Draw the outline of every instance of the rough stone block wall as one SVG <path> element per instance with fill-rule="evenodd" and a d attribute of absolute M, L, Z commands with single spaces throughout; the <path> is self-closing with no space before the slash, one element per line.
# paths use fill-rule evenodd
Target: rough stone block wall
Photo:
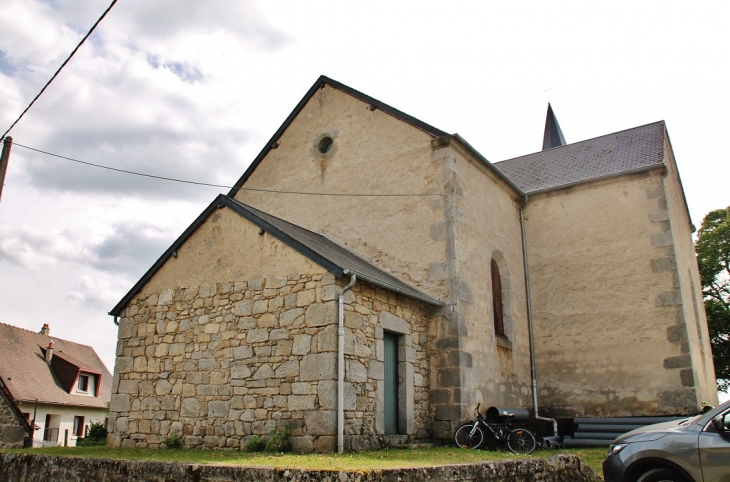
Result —
<path fill-rule="evenodd" d="M 165 439 L 177 434 L 185 447 L 231 448 L 242 449 L 253 436 L 265 437 L 273 430 L 287 430 L 295 451 L 333 451 L 336 443 L 337 374 L 337 295 L 342 285 L 329 273 L 265 278 L 209 284 L 140 294 L 131 301 L 120 323 L 110 419 L 109 445 L 115 447 L 159 447 Z M 376 425 L 378 373 L 377 364 L 382 362 L 382 349 L 378 354 L 376 339 L 380 311 L 388 310 L 425 335 L 405 338 L 408 354 L 418 367 L 415 390 L 418 434 L 425 439 L 428 435 L 427 399 L 426 324 L 420 305 L 382 291 L 357 287 L 346 296 L 346 382 L 345 387 L 346 445 L 353 449 L 380 447 L 383 438 Z"/>
<path fill-rule="evenodd" d="M 25 430 L 16 417 L 8 402 L 2 394 L 0 394 L 0 448 L 22 448 L 25 434 Z"/>
<path fill-rule="evenodd" d="M 429 480 L 462 482 L 467 481 L 524 482 L 539 480 L 545 482 L 600 482 L 601 478 L 575 455 L 560 455 L 545 459 L 516 460 L 430 467 L 349 471 L 289 469 L 262 467 L 221 466 L 147 461 L 97 459 L 9 453 L 0 453 L 0 479 L 16 482 L 47 482 L 51 481 L 76 482 L 88 481 L 109 482 L 125 480 L 143 480 L 153 482 L 164 482 L 172 480 L 180 482 L 211 482 L 224 480 L 240 482 L 284 482 L 306 482 L 313 481 L 346 482 L 350 481 L 369 482 L 394 481 L 411 482 Z"/>

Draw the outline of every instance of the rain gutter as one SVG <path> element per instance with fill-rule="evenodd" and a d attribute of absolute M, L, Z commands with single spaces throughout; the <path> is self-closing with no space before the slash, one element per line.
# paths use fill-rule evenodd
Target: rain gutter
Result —
<path fill-rule="evenodd" d="M 352 272 L 349 284 L 342 289 L 338 296 L 338 362 L 337 405 L 337 447 L 338 453 L 344 453 L 344 294 L 354 286 L 357 280 L 357 275 Z M 343 274 L 347 275 L 351 273 L 346 269 Z"/>
<path fill-rule="evenodd" d="M 519 211 L 522 240 L 523 259 L 526 294 L 526 301 L 528 324 L 530 355 L 531 382 L 534 416 L 536 420 L 552 422 L 553 428 L 553 435 L 558 437 L 558 427 L 557 420 L 553 418 L 540 417 L 539 413 L 537 395 L 537 388 L 536 367 L 534 343 L 534 329 L 531 303 L 530 280 L 529 274 L 525 224 L 524 217 L 524 210 L 529 199 L 528 195 L 524 193 L 524 201 Z"/>

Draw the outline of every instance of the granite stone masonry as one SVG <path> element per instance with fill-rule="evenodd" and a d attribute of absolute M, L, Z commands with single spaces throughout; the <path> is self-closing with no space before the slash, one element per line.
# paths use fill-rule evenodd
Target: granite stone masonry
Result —
<path fill-rule="evenodd" d="M 92 480 L 100 482 L 139 480 L 162 482 L 173 480 L 180 482 L 230 481 L 243 482 L 263 481 L 272 482 L 306 482 L 311 481 L 342 482 L 357 481 L 361 482 L 460 481 L 526 482 L 537 480 L 547 482 L 600 482 L 601 478 L 575 455 L 560 455 L 545 459 L 516 460 L 432 467 L 422 467 L 398 469 L 382 469 L 367 471 L 310 471 L 302 469 L 203 465 L 146 461 L 133 461 L 52 456 L 29 454 L 1 453 L 0 458 L 0 479 L 15 482 L 78 482 Z"/>
<path fill-rule="evenodd" d="M 177 435 L 185 447 L 242 449 L 253 436 L 267 437 L 272 430 L 287 431 L 295 452 L 333 451 L 336 446 L 337 372 L 337 295 L 345 284 L 326 273 L 248 279 L 138 294 L 128 305 L 121 319 L 110 414 L 108 444 L 113 447 L 159 447 L 168 438 Z M 428 402 L 427 309 L 419 302 L 359 283 L 345 296 L 345 444 L 347 450 L 378 449 L 384 442 L 382 406 L 383 388 L 383 330 L 399 334 L 399 376 L 403 377 L 404 402 L 401 431 L 416 440 L 429 438 L 431 429 Z"/>
<path fill-rule="evenodd" d="M 5 448 L 22 448 L 25 435 L 25 429 L 8 403 L 8 401 L 0 393 L 0 449 Z"/>

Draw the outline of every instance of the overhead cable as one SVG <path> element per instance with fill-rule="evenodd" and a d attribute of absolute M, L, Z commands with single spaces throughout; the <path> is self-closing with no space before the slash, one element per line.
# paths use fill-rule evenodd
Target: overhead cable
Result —
<path fill-rule="evenodd" d="M 84 161 L 64 156 L 13 142 L 13 145 L 19 147 L 54 157 L 94 167 L 137 176 L 188 184 L 229 189 L 234 189 L 235 186 L 224 185 L 192 181 L 161 176 L 143 173 L 111 167 Z M 395 194 L 377 194 L 355 193 L 332 193 L 310 192 L 291 191 L 238 187 L 237 190 L 246 191 L 285 194 L 313 195 L 322 196 L 368 197 L 410 197 L 433 196 L 438 196 L 441 194 L 435 193 Z"/>
<path fill-rule="evenodd" d="M 94 24 L 88 32 L 78 44 L 68 57 L 36 96 L 7 130 L 3 134 L 0 138 L 0 140 L 4 139 L 10 131 L 20 120 L 58 75 L 61 71 L 74 55 L 77 51 L 115 4 L 118 0 L 113 0 L 109 6 Z"/>

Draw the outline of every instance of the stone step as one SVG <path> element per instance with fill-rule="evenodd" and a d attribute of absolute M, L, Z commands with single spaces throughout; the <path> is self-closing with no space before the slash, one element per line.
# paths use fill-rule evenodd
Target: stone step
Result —
<path fill-rule="evenodd" d="M 392 447 L 398 445 L 403 445 L 408 444 L 409 440 L 409 435 L 385 435 L 384 438 L 384 445 L 387 447 Z"/>
<path fill-rule="evenodd" d="M 419 449 L 430 448 L 434 447 L 434 444 L 430 443 L 411 443 L 409 444 L 389 445 L 388 448 L 397 449 Z"/>

